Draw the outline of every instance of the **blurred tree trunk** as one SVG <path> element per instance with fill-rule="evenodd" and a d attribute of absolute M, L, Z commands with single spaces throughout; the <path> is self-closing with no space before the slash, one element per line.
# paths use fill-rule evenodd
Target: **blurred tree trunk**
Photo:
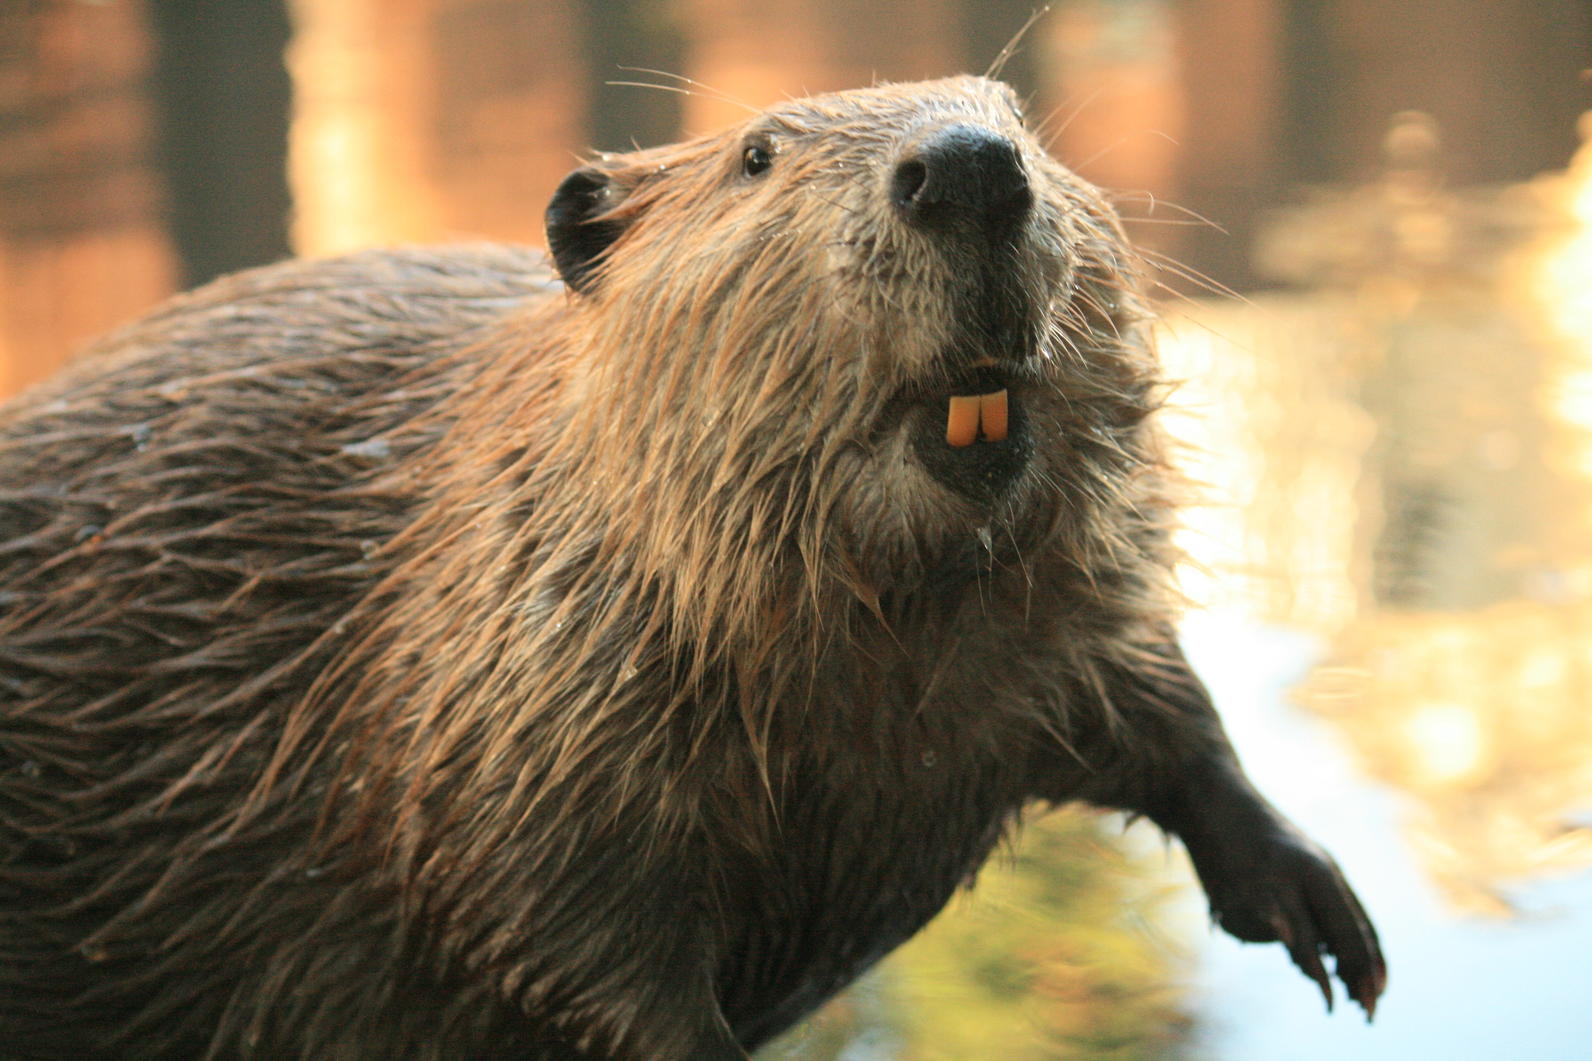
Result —
<path fill-rule="evenodd" d="M 171 233 L 181 256 L 184 285 L 194 285 L 235 270 L 284 258 L 289 254 L 288 225 L 291 206 L 286 170 L 291 88 L 283 57 L 292 32 L 283 0 L 160 0 L 149 5 L 151 27 L 155 40 L 154 87 L 159 105 L 159 158 L 169 191 Z"/>
<path fill-rule="evenodd" d="M 583 50 L 590 89 L 587 98 L 587 128 L 592 148 L 607 151 L 624 151 L 671 142 L 680 138 L 685 84 L 668 75 L 685 75 L 686 46 L 675 4 L 667 0 L 578 0 L 583 22 Z M 653 89 L 618 82 L 636 82 L 669 87 Z"/>
<path fill-rule="evenodd" d="M 1393 114 L 1416 109 L 1433 115 L 1442 133 L 1451 181 L 1461 184 L 1519 181 L 1567 163 L 1576 146 L 1575 116 L 1592 102 L 1582 70 L 1592 65 L 1592 5 L 1583 0 L 1517 0 L 1506 4 L 1476 0 L 1404 0 L 1396 5 L 1377 0 L 1286 0 L 1287 70 L 1292 83 L 1281 141 L 1287 163 L 1284 179 L 1300 182 L 1358 182 L 1375 178 L 1382 168 L 1382 145 Z"/>

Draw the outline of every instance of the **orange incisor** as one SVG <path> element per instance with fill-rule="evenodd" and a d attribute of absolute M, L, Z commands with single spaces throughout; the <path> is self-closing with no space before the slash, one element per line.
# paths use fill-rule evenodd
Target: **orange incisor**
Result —
<path fill-rule="evenodd" d="M 960 448 L 970 445 L 981 438 L 985 441 L 997 442 L 1006 439 L 1008 431 L 1008 397 L 1006 389 L 983 395 L 954 395 L 950 397 L 947 417 L 946 440 L 949 445 Z"/>

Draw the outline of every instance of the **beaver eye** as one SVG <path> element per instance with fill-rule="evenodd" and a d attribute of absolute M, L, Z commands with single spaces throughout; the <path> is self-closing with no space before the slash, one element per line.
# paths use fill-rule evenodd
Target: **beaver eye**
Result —
<path fill-rule="evenodd" d="M 742 159 L 742 170 L 744 175 L 748 177 L 755 177 L 765 172 L 772 166 L 773 155 L 767 148 L 761 145 L 754 144 L 746 147 L 743 152 Z"/>

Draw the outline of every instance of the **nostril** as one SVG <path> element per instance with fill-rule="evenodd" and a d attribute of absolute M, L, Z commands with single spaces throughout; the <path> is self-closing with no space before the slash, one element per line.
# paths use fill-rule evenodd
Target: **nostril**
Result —
<path fill-rule="evenodd" d="M 898 165 L 892 178 L 890 193 L 892 202 L 898 207 L 905 208 L 909 205 L 924 185 L 928 175 L 928 168 L 922 161 L 913 159 L 902 162 Z"/>
<path fill-rule="evenodd" d="M 928 129 L 911 143 L 892 173 L 889 192 L 892 204 L 910 225 L 929 230 L 975 232 L 994 237 L 1002 236 L 1019 226 L 1032 207 L 1033 196 L 1017 145 L 993 129 L 961 122 Z"/>
<path fill-rule="evenodd" d="M 1026 213 L 1033 205 L 1034 199 L 1032 189 L 1026 181 L 1011 188 L 1005 201 L 997 203 L 997 209 L 1020 216 Z"/>

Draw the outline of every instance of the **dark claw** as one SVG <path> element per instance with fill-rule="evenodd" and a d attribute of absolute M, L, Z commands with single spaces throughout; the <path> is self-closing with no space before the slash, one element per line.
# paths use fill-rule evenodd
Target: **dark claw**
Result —
<path fill-rule="evenodd" d="M 1284 945 L 1295 965 L 1320 988 L 1328 1011 L 1333 1011 L 1335 1000 L 1330 978 L 1321 959 L 1321 944 L 1304 912 L 1299 909 L 1293 896 L 1285 895 L 1280 897 L 1281 904 L 1289 909 L 1273 913 L 1271 921 L 1278 938 Z M 1299 931 L 1293 929 L 1297 924 Z"/>
<path fill-rule="evenodd" d="M 1334 995 L 1322 953 L 1334 956 L 1337 977 L 1371 1020 L 1386 982 L 1386 968 L 1375 931 L 1356 897 L 1329 856 L 1289 828 L 1220 853 L 1198 851 L 1195 860 L 1219 925 L 1237 938 L 1247 942 L 1282 941 L 1295 965 L 1320 988 L 1329 1011 L 1333 1008 Z"/>

